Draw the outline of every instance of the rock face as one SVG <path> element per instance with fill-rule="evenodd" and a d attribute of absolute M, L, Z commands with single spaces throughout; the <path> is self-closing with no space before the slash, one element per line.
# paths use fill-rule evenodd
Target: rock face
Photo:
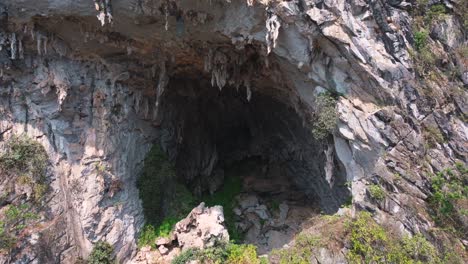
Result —
<path fill-rule="evenodd" d="M 168 238 L 158 238 L 155 242 L 157 251 L 146 248 L 141 250 L 136 257 L 132 259 L 131 263 L 139 264 L 148 263 L 169 263 L 184 250 L 191 249 L 204 249 L 218 245 L 221 243 L 229 243 L 229 235 L 224 222 L 223 208 L 221 206 L 205 207 L 205 203 L 201 203 L 190 212 L 187 217 L 183 219 L 176 224 L 174 229 Z"/>
<path fill-rule="evenodd" d="M 290 179 L 312 199 L 317 200 L 323 211 L 332 213 L 352 197 L 353 209 L 372 211 L 378 221 L 397 227 L 403 233 L 428 233 L 435 225 L 429 214 L 430 175 L 467 159 L 468 128 L 466 122 L 468 95 L 463 85 L 467 84 L 466 42 L 462 19 L 457 13 L 464 1 L 431 1 L 421 8 L 426 10 L 435 3 L 444 4 L 447 12 L 443 20 L 430 28 L 426 41 L 437 58 L 421 66 L 413 56 L 416 50 L 413 26 L 414 1 L 343 1 L 321 0 L 265 1 L 113 0 L 96 8 L 90 0 L 2 0 L 0 4 L 0 141 L 23 132 L 41 142 L 49 154 L 52 170 L 51 182 L 50 217 L 61 220 L 51 223 L 47 232 L 55 234 L 46 250 L 53 262 L 72 263 L 79 257 L 87 257 L 96 241 L 105 240 L 112 244 L 120 262 L 128 262 L 137 252 L 136 237 L 144 222 L 135 182 L 145 156 L 153 143 L 159 143 L 176 165 L 178 176 L 196 195 L 219 187 L 222 165 L 256 156 L 282 166 Z M 323 93 L 337 95 L 337 126 L 327 138 L 315 139 L 311 127 L 320 119 L 319 95 Z M 9 253 L 10 262 L 29 262 L 37 258 L 38 252 L 17 250 Z M 366 190 L 370 184 L 381 184 L 386 195 L 383 201 L 375 203 Z"/>
<path fill-rule="evenodd" d="M 174 236 L 182 250 L 192 248 L 197 248 L 202 249 L 213 246 L 217 243 L 225 243 L 229 242 L 229 235 L 224 223 L 224 219 L 223 208 L 220 206 L 216 206 L 207 208 L 203 202 L 200 205 L 193 209 L 189 215 L 175 225 Z"/>

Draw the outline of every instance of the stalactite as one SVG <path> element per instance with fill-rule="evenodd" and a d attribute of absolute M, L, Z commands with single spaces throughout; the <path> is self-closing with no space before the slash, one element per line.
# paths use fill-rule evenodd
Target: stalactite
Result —
<path fill-rule="evenodd" d="M 135 91 L 134 96 L 134 102 L 135 112 L 138 113 L 140 109 L 142 95 L 141 91 Z"/>
<path fill-rule="evenodd" d="M 24 59 L 24 51 L 22 37 L 19 37 L 18 42 L 18 49 L 19 59 Z"/>
<path fill-rule="evenodd" d="M 165 7 L 165 30 L 167 31 L 169 27 L 169 4 L 167 0 Z"/>
<path fill-rule="evenodd" d="M 96 63 L 96 66 L 97 78 L 100 79 L 102 78 L 102 65 L 98 63 L 97 65 Z"/>
<path fill-rule="evenodd" d="M 253 6 L 253 0 L 247 0 L 247 5 L 249 6 Z"/>
<path fill-rule="evenodd" d="M 38 54 L 40 55 L 44 54 L 45 56 L 47 53 L 47 48 L 48 38 L 45 33 L 38 31 L 37 31 L 33 34 L 36 36 L 36 40 L 37 50 Z"/>
<path fill-rule="evenodd" d="M 89 39 L 90 35 L 89 37 L 89 32 L 85 32 L 84 35 L 84 43 L 87 43 Z"/>
<path fill-rule="evenodd" d="M 30 30 L 32 40 L 35 40 L 35 30 L 34 27 L 35 29 L 34 25 L 33 25 Z"/>
<path fill-rule="evenodd" d="M 8 37 L 5 33 L 1 32 L 0 33 L 0 51 L 4 50 L 2 49 L 4 48 L 2 47 L 7 45 Z"/>
<path fill-rule="evenodd" d="M 113 21 L 112 8 L 111 0 L 105 0 L 105 4 L 107 15 L 108 23 L 111 24 L 112 24 Z"/>
<path fill-rule="evenodd" d="M 44 55 L 47 55 L 48 51 L 48 38 L 44 36 L 42 39 L 42 43 L 44 51 Z"/>
<path fill-rule="evenodd" d="M 226 83 L 228 76 L 227 71 L 227 67 L 228 59 L 226 55 L 221 52 L 217 51 L 216 51 L 213 58 L 212 67 L 212 78 L 211 82 L 212 86 L 213 86 L 217 85 L 220 90 L 226 85 Z"/>
<path fill-rule="evenodd" d="M 147 98 L 142 102 L 144 102 L 143 107 L 143 115 L 146 120 L 148 118 L 149 110 L 149 99 Z"/>
<path fill-rule="evenodd" d="M 169 80 L 166 70 L 166 63 L 163 59 L 160 65 L 160 71 L 158 84 L 157 89 L 157 96 L 155 104 L 155 113 L 153 114 L 153 118 L 156 119 L 158 115 L 159 111 L 160 104 L 166 87 Z"/>
<path fill-rule="evenodd" d="M 244 84 L 246 88 L 246 99 L 250 102 L 252 95 L 250 80 L 247 78 L 246 79 L 245 77 Z"/>
<path fill-rule="evenodd" d="M 129 57 L 132 53 L 133 51 L 133 49 L 129 44 L 126 48 L 127 52 L 127 54 Z"/>
<path fill-rule="evenodd" d="M 279 33 L 279 29 L 281 25 L 278 16 L 269 8 L 267 8 L 266 11 L 267 18 L 266 23 L 266 28 L 267 32 L 266 34 L 267 50 L 267 54 L 269 54 L 270 53 L 272 49 L 276 47 L 276 41 L 278 37 Z"/>
<path fill-rule="evenodd" d="M 213 50 L 211 49 L 209 49 L 207 56 L 205 58 L 204 65 L 204 69 L 206 72 L 210 72 L 212 69 Z"/>
<path fill-rule="evenodd" d="M 39 56 L 42 55 L 41 42 L 41 40 L 38 36 L 36 39 L 36 45 L 37 51 Z"/>
<path fill-rule="evenodd" d="M 105 21 L 106 16 L 104 11 L 100 11 L 98 15 L 97 14 L 97 18 L 100 22 L 102 27 L 103 26 L 104 26 L 106 22 Z"/>
<path fill-rule="evenodd" d="M 16 33 L 12 33 L 10 39 L 11 58 L 12 59 L 16 59 L 17 57 L 17 42 Z"/>
<path fill-rule="evenodd" d="M 103 26 L 107 23 L 111 25 L 113 21 L 112 8 L 111 0 L 94 0 L 96 9 L 99 13 L 96 18 L 100 21 L 102 27 Z"/>

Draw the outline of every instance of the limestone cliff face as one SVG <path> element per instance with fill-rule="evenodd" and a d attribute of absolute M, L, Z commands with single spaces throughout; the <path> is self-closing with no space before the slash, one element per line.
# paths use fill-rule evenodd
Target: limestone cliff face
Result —
<path fill-rule="evenodd" d="M 305 0 L 281 1 L 205 0 L 199 1 L 113 0 L 96 8 L 92 0 L 3 0 L 0 5 L 0 140 L 25 132 L 45 145 L 53 166 L 51 209 L 51 218 L 44 221 L 53 226 L 55 237 L 50 247 L 49 262 L 71 263 L 79 256 L 87 257 L 95 241 L 106 240 L 115 246 L 118 258 L 127 263 L 136 253 L 136 236 L 144 221 L 135 181 L 151 143 L 158 142 L 176 164 L 178 172 L 196 193 L 205 190 L 220 160 L 235 160 L 251 156 L 262 156 L 274 161 L 285 162 L 292 179 L 312 197 L 316 197 L 325 212 L 334 212 L 352 195 L 353 209 L 373 211 L 377 221 L 398 227 L 401 232 L 427 232 L 435 225 L 428 213 L 429 175 L 467 159 L 468 128 L 466 124 L 468 74 L 466 56 L 466 29 L 457 11 L 467 4 L 463 1 L 430 1 L 421 9 L 437 3 L 445 4 L 447 13 L 431 26 L 426 41 L 435 57 L 431 64 L 418 69 L 413 15 L 417 10 L 415 1 L 359 1 Z M 318 141 L 311 132 L 319 112 L 318 95 L 325 91 L 339 96 L 336 107 L 338 115 L 337 125 L 331 136 Z M 379 202 L 371 200 L 365 188 L 370 183 L 378 183 L 385 187 L 386 198 Z M 27 263 L 37 257 L 37 252 L 20 251 L 9 257 L 16 263 Z M 248 140 L 241 135 L 242 127 L 251 132 Z M 442 140 L 431 140 L 435 128 Z"/>

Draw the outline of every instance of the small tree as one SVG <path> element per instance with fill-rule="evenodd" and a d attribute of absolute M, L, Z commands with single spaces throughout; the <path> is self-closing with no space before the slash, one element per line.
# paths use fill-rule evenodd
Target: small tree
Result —
<path fill-rule="evenodd" d="M 110 264 L 114 263 L 113 251 L 113 247 L 108 243 L 103 241 L 98 241 L 95 245 L 90 255 L 88 260 L 88 264 Z"/>

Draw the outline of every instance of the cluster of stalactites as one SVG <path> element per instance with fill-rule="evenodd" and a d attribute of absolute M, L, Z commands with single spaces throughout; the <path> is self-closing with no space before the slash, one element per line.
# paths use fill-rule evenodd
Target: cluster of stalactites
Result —
<path fill-rule="evenodd" d="M 111 0 L 94 0 L 96 10 L 100 13 L 96 16 L 100 22 L 103 27 L 106 23 L 111 24 L 112 24 L 113 18 L 112 13 L 112 9 Z"/>
<path fill-rule="evenodd" d="M 158 117 L 159 109 L 161 102 L 162 97 L 165 91 L 165 89 L 169 81 L 169 78 L 166 71 L 166 64 L 165 60 L 162 60 L 160 64 L 160 70 L 158 83 L 157 88 L 157 94 L 153 115 L 154 120 Z"/>
<path fill-rule="evenodd" d="M 211 83 L 213 87 L 217 86 L 219 88 L 220 92 L 227 83 L 233 86 L 238 90 L 241 85 L 245 85 L 247 100 L 250 101 L 252 95 L 250 78 L 249 74 L 241 74 L 240 68 L 244 67 L 248 67 L 248 65 L 245 65 L 246 60 L 244 56 L 240 55 L 234 55 L 228 56 L 222 52 L 217 50 L 213 51 L 211 48 L 205 58 L 204 66 L 204 70 L 211 73 Z M 252 72 L 252 69 L 248 71 L 248 72 Z"/>
<path fill-rule="evenodd" d="M 48 40 L 49 42 L 48 34 L 45 32 L 40 30 L 36 30 L 33 28 L 35 27 L 31 28 L 31 38 L 36 41 L 36 45 L 37 51 L 39 55 L 43 55 L 41 54 L 47 55 L 48 51 Z"/>
<path fill-rule="evenodd" d="M 158 81 L 156 88 L 156 98 L 154 102 L 154 105 L 151 110 L 151 104 L 150 102 L 154 100 L 149 97 L 144 97 L 141 90 L 135 91 L 133 99 L 134 103 L 134 107 L 136 112 L 141 114 L 145 118 L 152 118 L 153 120 L 157 120 L 159 115 L 159 109 L 161 105 L 163 96 L 169 81 L 169 76 L 167 75 L 166 60 L 164 59 L 160 62 L 159 66 L 155 65 L 151 68 L 151 74 L 152 78 L 156 77 L 157 68 L 159 68 L 159 72 Z M 149 115 L 152 114 L 152 116 Z"/>
<path fill-rule="evenodd" d="M 4 49 L 5 48 L 9 48 L 10 50 L 10 59 L 13 60 L 20 59 L 24 59 L 24 50 L 23 45 L 22 36 L 14 32 L 12 33 L 0 32 L 0 51 Z"/>
<path fill-rule="evenodd" d="M 267 17 L 266 22 L 266 28 L 267 32 L 266 34 L 267 50 L 267 54 L 269 54 L 270 53 L 272 49 L 276 47 L 276 41 L 278 37 L 279 33 L 279 29 L 281 25 L 278 16 L 268 7 L 267 6 L 266 13 Z"/>

